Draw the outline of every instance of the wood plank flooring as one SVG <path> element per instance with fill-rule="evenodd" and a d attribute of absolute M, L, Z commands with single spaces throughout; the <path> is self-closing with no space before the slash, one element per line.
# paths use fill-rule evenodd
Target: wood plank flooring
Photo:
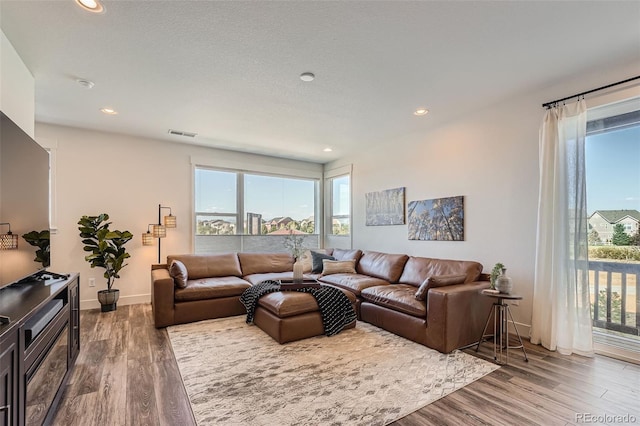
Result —
<path fill-rule="evenodd" d="M 446 425 L 550 425 L 614 424 L 613 416 L 633 416 L 640 425 L 640 366 L 601 356 L 590 358 L 575 356 L 562 356 L 526 342 L 530 363 L 525 363 L 521 351 L 510 352 L 510 364 L 459 390 L 395 422 L 396 426 Z M 95 310 L 81 311 L 81 351 L 53 424 L 66 426 L 147 425 L 189 426 L 195 424 L 166 331 L 154 329 L 150 304 L 119 306 L 116 312 L 104 313 Z M 491 342 L 484 344 L 477 356 L 492 360 Z M 599 416 L 596 422 L 586 422 L 586 415 Z M 469 354 L 477 355 L 472 349 L 466 349 Z M 582 421 L 578 416 L 583 413 Z"/>

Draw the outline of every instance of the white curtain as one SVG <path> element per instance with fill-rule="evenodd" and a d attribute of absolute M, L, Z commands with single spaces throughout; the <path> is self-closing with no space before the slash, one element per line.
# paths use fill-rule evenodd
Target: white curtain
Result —
<path fill-rule="evenodd" d="M 586 105 L 583 98 L 575 103 L 552 108 L 546 112 L 540 132 L 540 184 L 538 208 L 537 240 L 531 336 L 531 342 L 565 354 L 574 353 L 587 356 L 593 355 L 593 348 L 588 275 L 588 249 L 585 168 Z"/>

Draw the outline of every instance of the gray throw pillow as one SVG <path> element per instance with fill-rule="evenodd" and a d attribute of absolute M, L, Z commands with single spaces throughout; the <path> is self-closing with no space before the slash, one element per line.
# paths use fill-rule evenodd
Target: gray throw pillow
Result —
<path fill-rule="evenodd" d="M 323 269 L 323 259 L 332 260 L 336 260 L 334 257 L 326 254 L 313 251 L 311 251 L 312 265 L 312 273 L 318 274 L 322 273 Z"/>
<path fill-rule="evenodd" d="M 169 270 L 170 276 L 174 279 L 174 283 L 176 287 L 181 288 L 185 288 L 187 285 L 188 275 L 186 267 L 182 262 L 177 260 L 173 260 L 170 266 Z"/>

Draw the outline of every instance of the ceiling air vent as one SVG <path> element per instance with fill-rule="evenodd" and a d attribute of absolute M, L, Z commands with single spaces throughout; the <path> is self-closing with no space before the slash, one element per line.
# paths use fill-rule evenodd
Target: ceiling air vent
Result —
<path fill-rule="evenodd" d="M 182 131 L 170 129 L 168 131 L 169 134 L 187 137 L 193 138 L 198 135 L 197 134 L 197 133 Z"/>

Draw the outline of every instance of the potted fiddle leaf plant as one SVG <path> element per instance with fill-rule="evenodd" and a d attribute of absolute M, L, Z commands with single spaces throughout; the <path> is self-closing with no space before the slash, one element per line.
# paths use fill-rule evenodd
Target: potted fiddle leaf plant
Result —
<path fill-rule="evenodd" d="M 125 260 L 131 256 L 123 246 L 134 237 L 129 231 L 110 230 L 109 214 L 104 213 L 97 216 L 84 216 L 78 221 L 80 236 L 84 245 L 84 251 L 89 253 L 85 258 L 92 268 L 99 267 L 105 270 L 103 275 L 107 282 L 107 289 L 98 291 L 98 299 L 101 305 L 101 312 L 108 312 L 116 309 L 120 290 L 112 288 L 116 279 L 120 278 L 119 272 L 126 266 Z"/>

